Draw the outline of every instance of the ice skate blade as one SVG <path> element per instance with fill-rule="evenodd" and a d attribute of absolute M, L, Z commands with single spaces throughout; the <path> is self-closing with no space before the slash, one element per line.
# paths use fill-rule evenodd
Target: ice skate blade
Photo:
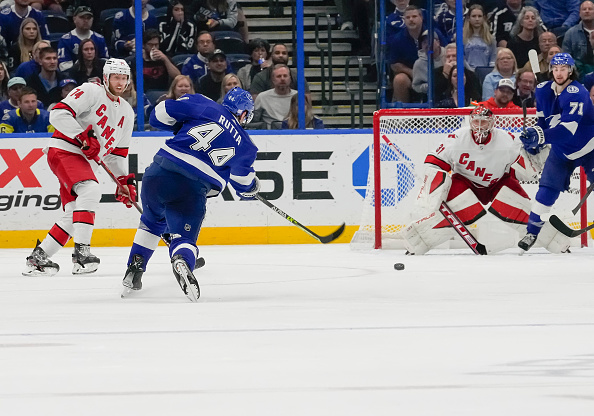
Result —
<path fill-rule="evenodd" d="M 139 291 L 139 289 L 135 289 L 127 287 L 124 287 L 123 292 L 122 290 L 121 297 L 122 299 L 132 297 L 134 293 Z"/>
<path fill-rule="evenodd" d="M 31 267 L 27 266 L 27 270 L 23 271 L 22 274 L 24 276 L 46 276 L 50 277 L 56 274 L 59 270 L 60 269 L 52 268 L 47 268 L 43 271 L 41 271 L 35 267 Z"/>
<path fill-rule="evenodd" d="M 72 274 L 76 275 L 81 274 L 87 274 L 94 273 L 98 268 L 100 263 L 89 263 L 83 266 L 77 263 L 74 263 L 73 266 Z"/>
<path fill-rule="evenodd" d="M 173 265 L 177 275 L 182 278 L 185 285 L 185 289 L 181 286 L 181 282 L 177 281 L 180 283 L 180 286 L 190 301 L 197 302 L 200 296 L 200 292 L 197 283 L 195 284 L 190 282 L 189 273 L 184 261 L 175 261 Z"/>

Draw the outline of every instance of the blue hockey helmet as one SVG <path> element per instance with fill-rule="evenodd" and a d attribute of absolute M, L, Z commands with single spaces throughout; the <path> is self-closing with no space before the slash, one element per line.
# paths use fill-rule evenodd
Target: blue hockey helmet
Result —
<path fill-rule="evenodd" d="M 552 71 L 552 67 L 555 65 L 567 65 L 571 68 L 572 72 L 575 67 L 575 62 L 571 55 L 567 53 L 556 53 L 551 59 L 549 66 L 549 70 Z"/>
<path fill-rule="evenodd" d="M 239 119 L 246 110 L 247 114 L 242 124 L 244 126 L 252 120 L 254 109 L 254 102 L 250 93 L 238 87 L 235 87 L 226 94 L 222 104 L 223 106 Z"/>

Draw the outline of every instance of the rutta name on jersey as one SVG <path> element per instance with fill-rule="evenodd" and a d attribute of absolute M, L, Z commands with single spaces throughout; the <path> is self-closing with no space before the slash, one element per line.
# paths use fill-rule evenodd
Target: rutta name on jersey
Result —
<path fill-rule="evenodd" d="M 479 167 L 475 161 L 470 159 L 470 153 L 461 153 L 459 160 L 459 164 L 463 166 L 465 170 L 468 170 L 474 172 L 474 176 L 481 178 L 482 182 L 488 182 L 484 185 L 492 184 L 496 183 L 499 178 L 493 179 L 493 174 L 485 172 L 487 168 Z"/>

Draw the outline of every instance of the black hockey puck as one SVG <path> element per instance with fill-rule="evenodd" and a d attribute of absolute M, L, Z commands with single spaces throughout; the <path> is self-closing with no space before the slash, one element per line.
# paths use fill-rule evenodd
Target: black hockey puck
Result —
<path fill-rule="evenodd" d="M 403 263 L 395 263 L 394 265 L 394 269 L 397 270 L 404 270 L 405 267 Z"/>
<path fill-rule="evenodd" d="M 205 266 L 205 261 L 203 257 L 199 257 L 196 261 L 195 266 L 195 270 L 197 269 Z"/>

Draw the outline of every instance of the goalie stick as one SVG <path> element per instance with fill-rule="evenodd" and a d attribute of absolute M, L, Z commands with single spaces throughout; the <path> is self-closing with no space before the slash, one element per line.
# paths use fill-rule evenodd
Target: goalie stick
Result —
<path fill-rule="evenodd" d="M 325 236 L 321 236 L 315 233 L 311 230 L 304 226 L 296 220 L 277 207 L 273 204 L 258 194 L 256 194 L 256 198 L 282 217 L 291 223 L 295 225 L 304 231 L 317 240 L 324 244 L 330 243 L 338 238 L 343 232 L 345 228 L 345 222 L 335 231 L 329 235 Z"/>
<path fill-rule="evenodd" d="M 440 205 L 439 210 L 448 222 L 473 252 L 478 255 L 487 255 L 487 251 L 485 246 L 479 243 L 470 232 L 466 226 L 449 207 L 444 200 Z"/>

